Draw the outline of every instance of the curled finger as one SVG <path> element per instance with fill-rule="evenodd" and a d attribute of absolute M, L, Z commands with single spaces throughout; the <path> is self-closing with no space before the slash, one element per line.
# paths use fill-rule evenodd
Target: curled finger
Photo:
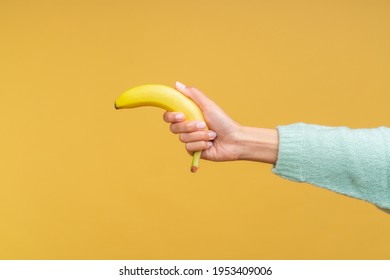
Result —
<path fill-rule="evenodd" d="M 213 146 L 213 143 L 210 141 L 198 141 L 196 142 L 192 142 L 186 143 L 186 145 L 185 146 L 188 153 L 192 154 L 197 151 L 202 151 L 208 149 Z"/>
<path fill-rule="evenodd" d="M 203 130 L 207 127 L 206 126 L 205 122 L 201 121 L 183 121 L 185 122 L 173 123 L 170 126 L 171 131 L 176 134 L 181 133 L 189 133 L 201 130 Z"/>
<path fill-rule="evenodd" d="M 170 123 L 174 123 L 181 122 L 185 120 L 185 115 L 183 113 L 179 112 L 173 112 L 167 111 L 163 114 L 163 118 L 165 122 Z"/>
<path fill-rule="evenodd" d="M 179 137 L 180 141 L 184 143 L 202 141 L 210 141 L 215 139 L 217 135 L 214 131 L 209 130 L 205 131 L 197 131 L 189 133 L 180 133 Z"/>

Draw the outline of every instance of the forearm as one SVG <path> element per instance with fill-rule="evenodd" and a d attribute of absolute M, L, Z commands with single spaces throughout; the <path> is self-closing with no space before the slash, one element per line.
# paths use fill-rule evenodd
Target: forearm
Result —
<path fill-rule="evenodd" d="M 266 163 L 275 164 L 277 160 L 279 140 L 278 139 L 278 131 L 275 129 L 258 128 L 252 127 L 246 127 L 244 126 L 239 129 L 236 139 L 238 160 L 246 160 L 262 162 Z"/>

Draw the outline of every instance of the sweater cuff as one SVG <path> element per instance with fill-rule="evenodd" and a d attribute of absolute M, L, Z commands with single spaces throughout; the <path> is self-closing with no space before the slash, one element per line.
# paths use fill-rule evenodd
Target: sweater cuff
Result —
<path fill-rule="evenodd" d="M 303 164 L 304 131 L 304 124 L 302 123 L 293 124 L 284 126 L 278 126 L 277 128 L 279 136 L 279 142 L 278 157 L 277 161 L 272 170 L 273 173 L 290 180 L 300 182 L 304 182 L 305 180 L 303 170 L 302 168 Z"/>

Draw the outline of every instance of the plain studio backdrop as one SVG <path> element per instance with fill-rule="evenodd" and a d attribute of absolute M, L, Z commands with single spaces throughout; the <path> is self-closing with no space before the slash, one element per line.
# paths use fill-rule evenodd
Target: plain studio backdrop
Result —
<path fill-rule="evenodd" d="M 115 111 L 113 102 L 124 90 L 145 83 L 157 83 L 172 86 L 176 80 L 200 88 L 238 122 L 244 125 L 273 128 L 277 126 L 299 122 L 356 128 L 390 126 L 390 2 L 385 0 L 277 1 L 244 0 L 236 1 L 157 1 L 21 1 L 1 0 L 0 5 L 0 144 L 0 258 L 5 259 L 390 259 L 390 216 L 370 204 L 306 184 L 294 183 L 272 174 L 270 165 L 250 162 L 213 163 L 202 160 L 198 174 L 189 172 L 191 160 L 177 136 L 170 133 L 169 127 L 162 119 L 163 109 L 145 108 Z"/>

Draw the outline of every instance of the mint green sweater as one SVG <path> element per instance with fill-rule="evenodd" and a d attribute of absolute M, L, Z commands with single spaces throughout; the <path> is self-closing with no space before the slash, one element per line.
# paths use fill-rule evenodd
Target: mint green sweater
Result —
<path fill-rule="evenodd" d="M 277 127 L 279 134 L 279 150 L 278 159 L 273 169 L 273 173 L 285 178 L 295 181 L 308 183 L 331 190 L 338 193 L 370 202 L 382 208 L 390 209 L 390 128 L 382 127 L 367 129 L 352 129 L 345 127 L 331 127 L 299 123 Z"/>

